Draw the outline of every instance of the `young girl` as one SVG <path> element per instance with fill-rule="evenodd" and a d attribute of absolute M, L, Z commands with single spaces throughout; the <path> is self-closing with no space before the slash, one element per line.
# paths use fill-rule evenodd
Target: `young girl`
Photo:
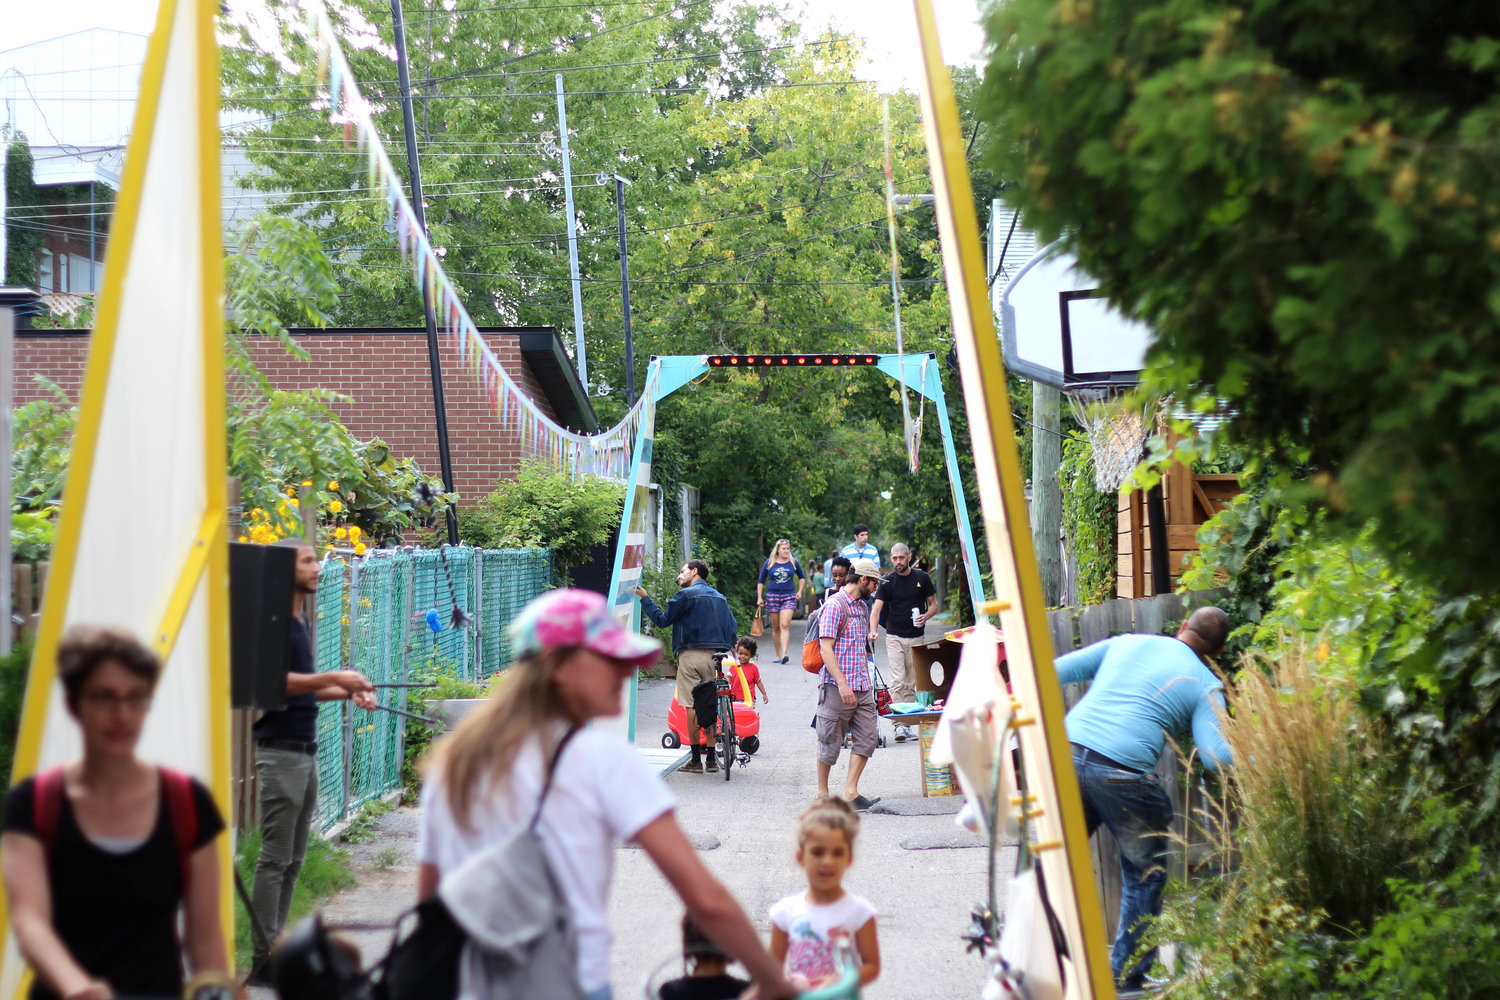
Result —
<path fill-rule="evenodd" d="M 769 911 L 772 927 L 769 949 L 773 957 L 783 962 L 786 973 L 795 983 L 800 976 L 814 986 L 838 980 L 840 973 L 835 945 L 841 941 L 849 942 L 852 960 L 859 965 L 861 987 L 875 980 L 881 969 L 874 908 L 866 899 L 843 890 L 842 879 L 853 859 L 853 848 L 860 822 L 854 808 L 841 798 L 820 796 L 799 817 L 797 861 L 807 876 L 808 890 L 783 897 Z"/>

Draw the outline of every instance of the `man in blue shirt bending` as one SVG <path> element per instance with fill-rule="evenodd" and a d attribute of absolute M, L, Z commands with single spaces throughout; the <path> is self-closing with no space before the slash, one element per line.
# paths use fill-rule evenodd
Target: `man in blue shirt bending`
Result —
<path fill-rule="evenodd" d="M 1138 948 L 1146 919 L 1160 916 L 1167 874 L 1164 866 L 1174 807 L 1152 773 L 1164 748 L 1166 734 L 1189 730 L 1205 766 L 1214 771 L 1230 763 L 1232 756 L 1219 727 L 1217 713 L 1224 707 L 1223 684 L 1207 661 L 1222 652 L 1229 630 L 1227 614 L 1217 607 L 1194 610 L 1176 636 L 1120 635 L 1058 658 L 1055 665 L 1061 684 L 1093 681 L 1089 691 L 1067 714 L 1066 724 L 1090 835 L 1102 824 L 1114 835 L 1120 852 L 1122 888 L 1118 929 L 1110 959 L 1122 998 L 1140 995 L 1157 954 L 1154 947 L 1133 965 L 1126 966 Z"/>

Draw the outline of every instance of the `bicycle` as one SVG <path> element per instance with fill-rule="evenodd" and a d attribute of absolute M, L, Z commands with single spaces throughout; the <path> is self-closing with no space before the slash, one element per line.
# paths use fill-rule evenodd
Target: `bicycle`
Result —
<path fill-rule="evenodd" d="M 732 766 L 737 762 L 742 766 L 749 764 L 749 754 L 740 748 L 740 741 L 737 734 L 731 681 L 724 671 L 724 660 L 716 659 L 716 670 L 715 683 L 717 695 L 717 718 L 715 726 L 716 748 L 721 760 L 724 779 L 727 783 L 731 777 Z"/>

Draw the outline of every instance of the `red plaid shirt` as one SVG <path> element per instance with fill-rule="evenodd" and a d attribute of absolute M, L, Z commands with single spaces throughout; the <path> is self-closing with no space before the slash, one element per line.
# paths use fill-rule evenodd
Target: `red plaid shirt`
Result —
<path fill-rule="evenodd" d="M 868 663 L 868 631 L 869 609 L 864 600 L 852 600 L 841 589 L 825 603 L 819 617 L 819 638 L 834 638 L 834 660 L 853 691 L 871 690 L 873 685 Z M 819 672 L 819 684 L 837 684 L 825 665 Z"/>

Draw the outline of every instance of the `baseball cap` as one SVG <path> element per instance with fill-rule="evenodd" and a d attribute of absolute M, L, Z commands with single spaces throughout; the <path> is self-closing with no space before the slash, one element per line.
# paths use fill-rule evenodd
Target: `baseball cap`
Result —
<path fill-rule="evenodd" d="M 858 559 L 853 561 L 852 566 L 852 573 L 858 576 L 863 576 L 878 579 L 883 579 L 880 567 L 873 560 L 867 559 Z"/>
<path fill-rule="evenodd" d="M 662 649 L 661 642 L 625 628 L 611 615 L 604 596 L 592 591 L 564 588 L 550 591 L 531 601 L 512 622 L 509 629 L 514 654 L 518 657 L 531 656 L 561 647 L 576 646 L 640 667 L 650 666 L 658 660 Z"/>

